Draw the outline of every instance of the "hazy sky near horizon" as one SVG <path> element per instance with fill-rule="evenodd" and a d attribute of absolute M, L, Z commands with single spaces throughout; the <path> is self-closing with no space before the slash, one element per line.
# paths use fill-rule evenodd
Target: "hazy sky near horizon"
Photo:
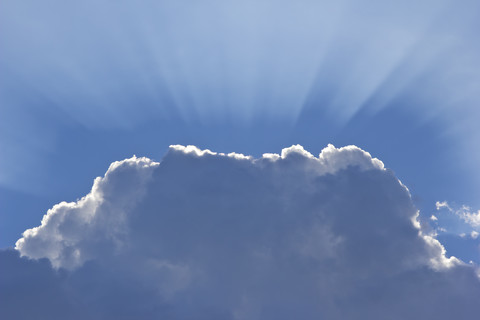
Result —
<path fill-rule="evenodd" d="M 466 262 L 480 263 L 480 201 L 478 196 L 480 187 L 480 43 L 477 39 L 480 26 L 480 2 L 473 0 L 458 2 L 452 0 L 400 1 L 309 1 L 219 1 L 128 1 L 16 1 L 6 0 L 0 6 L 0 222 L 0 249 L 12 248 L 25 230 L 39 225 L 43 215 L 57 203 L 77 200 L 89 193 L 95 177 L 104 175 L 111 163 L 138 155 L 161 162 L 172 144 L 192 145 L 223 153 L 236 152 L 260 158 L 264 153 L 279 153 L 283 148 L 299 144 L 316 156 L 329 144 L 339 146 L 356 145 L 382 161 L 409 190 L 413 203 L 420 211 L 419 221 L 445 246 L 448 256 L 453 255 Z"/>

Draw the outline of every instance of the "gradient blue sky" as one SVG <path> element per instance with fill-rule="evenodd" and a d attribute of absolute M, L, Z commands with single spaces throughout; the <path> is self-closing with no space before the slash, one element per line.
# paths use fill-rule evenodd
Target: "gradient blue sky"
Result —
<path fill-rule="evenodd" d="M 480 43 L 477 38 L 480 27 L 480 3 L 476 1 L 347 1 L 58 1 L 7 1 L 0 8 L 0 248 L 12 247 L 25 229 L 36 226 L 47 209 L 62 200 L 72 201 L 87 193 L 95 177 L 103 174 L 110 163 L 136 154 L 160 160 L 170 144 L 191 144 L 221 152 L 235 151 L 256 156 L 298 143 L 317 155 L 329 142 L 339 146 L 354 144 L 382 160 L 409 188 L 424 220 L 438 230 L 449 253 L 466 260 L 480 261 L 478 240 L 462 236 L 478 228 L 464 223 L 455 212 L 465 204 L 472 213 L 480 208 L 478 193 L 480 185 Z M 448 201 L 451 211 L 436 210 L 436 201 Z M 439 221 L 428 220 L 434 213 Z"/>

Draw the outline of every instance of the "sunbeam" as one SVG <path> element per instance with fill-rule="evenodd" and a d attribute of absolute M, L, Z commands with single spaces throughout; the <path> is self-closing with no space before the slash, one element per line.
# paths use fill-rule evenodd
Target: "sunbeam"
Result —
<path fill-rule="evenodd" d="M 315 148 L 328 143 L 358 144 L 380 153 L 385 158 L 403 151 L 390 151 L 392 140 L 400 141 L 403 149 L 410 146 L 423 157 L 439 158 L 438 167 L 451 162 L 451 170 L 469 178 L 460 184 L 480 186 L 480 148 L 473 148 L 480 139 L 480 73 L 480 44 L 477 40 L 480 17 L 480 2 L 471 0 L 459 4 L 451 0 L 404 1 L 390 2 L 370 0 L 365 3 L 352 0 L 330 1 L 301 0 L 297 1 L 219 1 L 174 1 L 88 0 L 79 2 L 55 0 L 27 1 L 3 1 L 0 16 L 0 146 L 3 154 L 9 155 L 0 159 L 0 186 L 23 190 L 42 190 L 49 171 L 57 167 L 50 159 L 61 159 L 66 153 L 89 147 L 97 154 L 109 154 L 108 161 L 136 153 L 141 141 L 163 137 L 162 143 L 194 143 L 208 147 L 235 147 L 248 154 L 263 151 L 259 141 L 264 141 L 266 148 L 273 149 L 300 142 Z M 406 133 L 416 131 L 429 132 L 427 142 Z M 406 113 L 407 122 L 396 124 L 396 113 Z M 100 147 L 101 143 L 113 144 L 114 156 Z M 353 134 L 361 127 L 379 126 L 379 132 L 368 130 Z M 387 142 L 385 127 L 406 128 L 391 133 Z"/>

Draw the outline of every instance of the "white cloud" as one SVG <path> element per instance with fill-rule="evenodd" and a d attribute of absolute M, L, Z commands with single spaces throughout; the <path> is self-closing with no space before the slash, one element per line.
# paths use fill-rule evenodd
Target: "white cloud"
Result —
<path fill-rule="evenodd" d="M 128 241 L 128 217 L 133 214 L 135 203 L 141 201 L 146 190 L 158 187 L 156 183 L 148 184 L 157 167 L 161 171 L 160 164 L 146 158 L 134 158 L 115 162 L 110 166 L 104 177 L 95 179 L 91 192 L 79 201 L 69 203 L 63 202 L 50 209 L 42 220 L 42 225 L 25 231 L 22 238 L 17 242 L 16 247 L 22 254 L 31 258 L 48 258 L 54 266 L 71 269 L 80 266 L 87 260 L 99 255 L 98 248 L 120 250 Z M 252 179 L 254 189 L 257 182 L 262 183 L 261 178 L 267 172 L 276 180 L 285 175 L 286 179 L 280 183 L 287 185 L 297 180 L 298 188 L 303 188 L 302 183 L 311 184 L 314 178 L 333 173 L 353 165 L 361 170 L 384 170 L 383 163 L 377 159 L 371 158 L 370 154 L 354 146 L 349 146 L 337 149 L 332 144 L 322 150 L 318 158 L 311 154 L 299 145 L 283 149 L 280 155 L 267 154 L 259 159 L 235 153 L 226 154 L 213 152 L 209 150 L 201 150 L 194 146 L 172 145 L 164 162 L 169 162 L 171 158 L 189 162 L 195 159 L 213 162 L 211 167 L 206 163 L 207 169 L 215 172 L 215 163 L 223 160 L 233 170 L 239 169 L 257 172 L 259 179 Z M 197 198 L 196 190 L 182 191 L 186 193 L 180 197 L 186 200 Z M 195 172 L 208 185 L 211 175 Z M 209 195 L 214 199 L 224 192 L 213 193 Z M 234 176 L 232 183 L 242 178 Z M 181 177 L 183 168 L 177 168 Z M 287 197 L 290 191 L 287 186 Z M 272 199 L 274 204 L 278 199 Z"/>
<path fill-rule="evenodd" d="M 436 204 L 436 208 L 437 210 L 441 210 L 441 209 L 445 208 L 451 211 L 452 210 L 447 202 L 445 201 L 439 202 L 441 201 L 437 201 Z"/>
<path fill-rule="evenodd" d="M 98 256 L 99 250 L 110 248 L 118 249 L 122 245 L 122 235 L 127 232 L 125 221 L 136 203 L 141 200 L 146 188 L 146 182 L 150 179 L 154 169 L 159 164 L 146 158 L 134 158 L 112 163 L 107 171 L 104 178 L 96 178 L 90 193 L 78 201 L 69 203 L 65 202 L 59 203 L 49 210 L 43 218 L 40 226 L 25 231 L 22 238 L 17 241 L 16 248 L 23 255 L 33 258 L 48 258 L 54 267 L 74 268 L 82 265 L 85 261 Z"/>
<path fill-rule="evenodd" d="M 478 212 L 473 211 L 470 207 L 466 206 L 462 206 L 462 208 L 461 209 L 456 211 L 456 213 L 460 218 L 473 227 L 480 227 L 480 210 L 476 211 Z"/>
<path fill-rule="evenodd" d="M 480 210 L 475 212 L 472 208 L 466 205 L 463 205 L 460 207 L 455 208 L 453 207 L 445 201 L 441 202 L 436 201 L 437 210 L 445 209 L 457 216 L 462 222 L 468 225 L 472 228 L 476 228 L 480 227 Z"/>
<path fill-rule="evenodd" d="M 161 317 L 176 319 L 282 319 L 303 318 L 352 319 L 389 318 L 393 319 L 450 318 L 453 313 L 460 316 L 480 309 L 463 295 L 480 294 L 480 284 L 473 268 L 446 254 L 444 247 L 433 236 L 422 233 L 417 219 L 418 211 L 412 203 L 409 192 L 381 162 L 359 148 L 352 146 L 338 149 L 330 144 L 317 158 L 298 145 L 283 150 L 280 155 L 268 154 L 259 159 L 237 154 L 222 154 L 194 147 L 172 146 L 160 163 L 136 157 L 112 164 L 103 178 L 97 178 L 90 194 L 75 203 L 62 203 L 53 207 L 42 220 L 41 226 L 26 231 L 15 248 L 28 258 L 47 258 L 55 268 L 68 269 L 69 278 L 58 278 L 60 288 L 68 288 L 65 296 L 76 300 L 75 304 L 89 303 L 93 279 L 115 279 L 93 290 L 102 292 L 94 301 L 107 301 L 96 310 L 102 314 L 111 314 L 109 299 L 119 299 L 117 308 L 132 308 L 140 319 L 141 311 L 150 310 L 144 318 Z M 92 317 L 85 309 L 80 312 L 85 318 Z M 448 307 L 443 301 L 448 296 Z"/>

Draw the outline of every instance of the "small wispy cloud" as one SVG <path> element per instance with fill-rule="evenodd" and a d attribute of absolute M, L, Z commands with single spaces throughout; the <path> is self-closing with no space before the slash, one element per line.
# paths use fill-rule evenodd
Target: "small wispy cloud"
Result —
<path fill-rule="evenodd" d="M 451 213 L 455 215 L 461 220 L 472 227 L 476 228 L 480 227 L 480 210 L 475 211 L 470 207 L 466 205 L 463 205 L 458 208 L 453 208 L 447 201 L 439 202 L 437 200 L 436 205 L 437 211 L 444 209 Z M 433 215 L 431 216 L 436 218 L 431 220 L 439 220 Z"/>
<path fill-rule="evenodd" d="M 462 238 L 477 239 L 480 234 L 480 210 L 476 211 L 469 206 L 465 205 L 458 206 L 445 201 L 437 201 L 436 204 L 437 215 L 432 215 L 429 219 L 435 223 L 434 229 L 438 231 L 444 230 L 448 228 L 450 234 L 455 234 Z M 443 211 L 446 215 L 442 213 Z"/>
<path fill-rule="evenodd" d="M 436 207 L 437 211 L 442 209 L 445 208 L 451 211 L 452 210 L 446 201 L 442 201 L 442 202 L 437 201 L 436 203 Z"/>

